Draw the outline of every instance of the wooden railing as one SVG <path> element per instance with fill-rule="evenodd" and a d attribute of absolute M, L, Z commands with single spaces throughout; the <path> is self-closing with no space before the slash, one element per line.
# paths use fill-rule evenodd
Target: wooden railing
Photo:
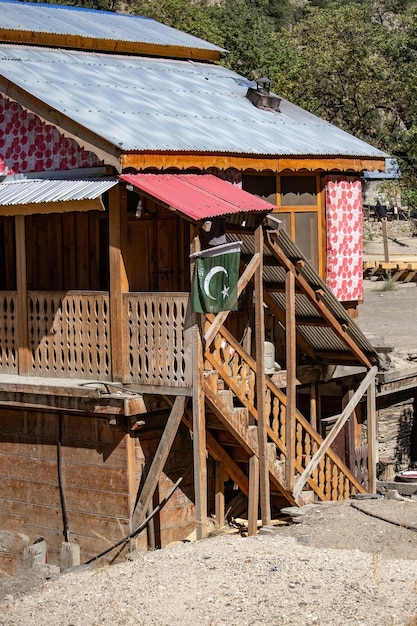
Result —
<path fill-rule="evenodd" d="M 185 325 L 189 302 L 189 293 L 168 293 L 164 294 L 146 293 L 126 293 L 124 297 L 125 318 L 127 323 L 125 345 L 127 360 L 125 364 L 125 373 L 124 382 L 130 382 L 148 386 L 186 388 L 190 387 L 192 378 L 191 355 L 191 346 L 185 331 Z"/>
<path fill-rule="evenodd" d="M 112 381 L 109 302 L 109 293 L 91 291 L 43 292 L 28 291 L 26 336 L 18 337 L 17 302 L 17 293 L 2 291 L 0 295 L 0 373 L 51 378 L 74 378 L 83 380 Z M 187 293 L 150 294 L 145 293 L 128 293 L 123 296 L 123 318 L 112 323 L 123 324 L 126 345 L 124 347 L 123 382 L 159 387 L 189 388 L 191 384 L 191 365 L 185 325 L 189 297 Z M 28 354 L 28 363 L 24 372 L 18 358 L 19 348 L 25 349 Z"/>
<path fill-rule="evenodd" d="M 28 335 L 30 356 L 29 373 L 34 375 L 41 376 L 102 380 L 111 380 L 111 371 L 109 355 L 109 301 L 108 294 L 101 292 L 28 292 Z"/>
<path fill-rule="evenodd" d="M 256 422 L 259 414 L 256 407 L 256 363 L 225 328 L 221 327 L 205 353 L 206 368 L 217 371 L 224 383 L 247 409 Z M 342 462 L 332 449 L 328 448 L 306 482 L 320 500 L 344 500 L 354 493 L 363 492 L 363 488 L 350 471 Z M 266 399 L 265 408 L 268 438 L 276 444 L 278 461 L 285 461 L 288 453 L 285 437 L 286 405 L 286 395 L 266 376 Z M 323 443 L 323 439 L 299 411 L 296 411 L 295 440 L 295 449 L 290 452 L 294 455 L 294 466 L 298 476 L 303 473 Z M 207 317 L 207 331 L 213 317 Z"/>
<path fill-rule="evenodd" d="M 17 331 L 16 308 L 16 292 L 0 292 L 0 372 L 15 374 L 18 370 L 18 344 Z"/>

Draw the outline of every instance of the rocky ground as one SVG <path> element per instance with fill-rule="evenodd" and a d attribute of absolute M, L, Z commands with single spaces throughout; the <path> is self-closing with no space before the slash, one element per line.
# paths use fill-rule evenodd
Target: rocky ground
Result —
<path fill-rule="evenodd" d="M 303 626 L 311 624 L 322 626 L 417 626 L 417 500 L 415 496 L 402 499 L 381 497 L 337 503 L 315 504 L 303 507 L 303 517 L 282 519 L 270 528 L 262 529 L 256 537 L 245 537 L 234 526 L 219 530 L 206 540 L 180 544 L 160 551 L 134 554 L 125 563 L 109 566 L 81 567 L 61 575 L 56 568 L 35 566 L 32 570 L 23 570 L 15 577 L 0 574 L 0 626 L 142 626 L 153 625 L 164 626 L 206 624 L 212 626 Z M 391 358 L 391 367 L 416 367 L 417 351 L 416 315 L 417 307 L 417 289 L 415 283 L 396 285 L 394 289 L 385 289 L 383 281 L 374 282 L 366 281 L 364 303 L 360 308 L 358 324 L 370 336 L 378 337 L 395 348 Z M 399 222 L 390 226 L 389 235 L 406 246 L 390 240 L 391 254 L 417 254 L 417 240 L 409 226 Z M 381 256 L 382 242 L 380 223 L 365 225 L 365 255 Z"/>

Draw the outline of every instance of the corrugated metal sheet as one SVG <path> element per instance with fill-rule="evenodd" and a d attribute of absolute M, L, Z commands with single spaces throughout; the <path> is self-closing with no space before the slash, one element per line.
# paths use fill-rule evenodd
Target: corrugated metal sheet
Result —
<path fill-rule="evenodd" d="M 281 229 L 277 240 L 277 244 L 288 259 L 294 263 L 299 260 L 305 260 L 304 266 L 297 268 L 298 272 L 307 282 L 313 291 L 322 290 L 321 301 L 339 323 L 346 326 L 346 334 L 358 347 L 368 357 L 376 358 L 376 351 L 340 302 L 336 298 L 304 256 L 302 252 L 285 231 Z M 326 353 L 326 362 L 330 353 L 350 355 L 350 350 L 348 346 L 330 324 L 326 324 L 325 319 L 305 294 L 297 290 L 295 297 L 295 302 L 297 330 L 320 358 L 320 353 Z M 273 256 L 268 246 L 264 245 L 264 269 L 263 274 L 264 286 L 272 285 L 285 287 L 285 268 L 272 263 Z M 228 241 L 242 241 L 242 254 L 252 256 L 255 252 L 255 244 L 253 235 L 244 233 L 234 234 L 227 233 Z M 284 291 L 277 290 L 267 290 L 275 304 L 285 315 L 286 303 Z M 303 324 L 303 320 L 323 322 L 323 325 Z"/>
<path fill-rule="evenodd" d="M 236 213 L 259 211 L 269 212 L 273 210 L 273 205 L 231 184 L 212 175 L 174 174 L 136 174 L 134 175 L 120 175 L 121 179 L 195 220 L 199 220 Z"/>
<path fill-rule="evenodd" d="M 311 155 L 386 158 L 386 154 L 362 141 L 283 99 L 280 113 L 256 109 L 246 97 L 247 88 L 251 83 L 237 74 L 223 67 L 207 63 L 68 51 L 19 46 L 0 45 L 0 74 L 42 101 L 125 151 L 192 151 L 237 154 L 287 156 L 306 156 Z"/>
<path fill-rule="evenodd" d="M 206 41 L 157 22 L 150 18 L 119 13 L 88 9 L 72 6 L 55 5 L 15 2 L 0 2 L 0 28 L 4 30 L 15 30 L 62 35 L 70 35 L 98 39 L 154 44 L 164 46 L 176 46 L 200 49 L 221 51 L 222 49 Z"/>
<path fill-rule="evenodd" d="M 0 206 L 11 206 L 35 203 L 40 203 L 91 200 L 95 199 L 99 197 L 118 183 L 117 178 L 95 179 L 62 180 L 40 179 L 27 179 L 8 181 L 6 177 L 6 180 L 0 183 Z"/>

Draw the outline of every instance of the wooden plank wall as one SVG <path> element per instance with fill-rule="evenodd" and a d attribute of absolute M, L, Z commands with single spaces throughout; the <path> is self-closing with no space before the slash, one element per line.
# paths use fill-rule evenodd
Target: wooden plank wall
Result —
<path fill-rule="evenodd" d="M 64 290 L 69 289 L 106 289 L 107 285 L 103 283 L 103 273 L 100 269 L 100 265 L 108 258 L 108 239 L 100 226 L 100 221 L 107 220 L 106 215 L 96 211 L 91 211 L 87 213 L 74 213 L 26 216 L 27 270 L 28 289 Z"/>
<path fill-rule="evenodd" d="M 161 426 L 141 434 L 139 430 L 134 438 L 109 425 L 107 419 L 89 417 L 72 414 L 62 414 L 62 478 L 71 540 L 76 538 L 81 548 L 81 563 L 93 557 L 131 532 L 131 514 L 144 463 L 149 465 L 162 433 Z M 0 528 L 27 534 L 32 541 L 41 536 L 45 537 L 48 547 L 49 562 L 57 564 L 64 535 L 57 467 L 58 413 L 4 409 L 0 410 Z M 191 436 L 185 426 L 181 425 L 154 498 L 155 504 L 164 497 L 179 477 L 183 475 L 183 481 L 156 520 L 157 546 L 164 547 L 172 542 L 185 539 L 194 530 L 194 502 Z M 145 530 L 131 548 L 147 549 L 147 535 Z M 110 553 L 105 559 L 111 560 L 115 553 Z"/>
<path fill-rule="evenodd" d="M 25 216 L 27 256 L 27 289 L 32 290 L 109 290 L 108 214 L 90 210 L 88 213 L 77 212 L 43 215 Z M 129 210 L 126 248 L 124 252 L 130 287 L 130 291 L 189 291 L 189 224 L 178 215 L 160 207 L 153 201 L 145 199 L 142 217 L 137 220 Z M 0 217 L 0 289 L 12 290 L 16 288 L 14 218 Z"/>
<path fill-rule="evenodd" d="M 10 217 L 0 216 L 0 289 L 7 290 L 16 290 L 16 260 L 15 239 L 14 218 Z"/>
<path fill-rule="evenodd" d="M 176 481 L 182 476 L 183 479 L 179 487 L 155 520 L 156 547 L 164 548 L 173 542 L 184 540 L 193 533 L 195 526 L 193 464 L 192 439 L 187 428 L 182 423 L 179 428 L 169 455 L 154 498 L 154 506 L 166 496 Z M 141 433 L 140 437 L 146 465 L 149 467 L 162 433 L 162 429 L 158 428 L 154 430 L 147 430 Z M 208 466 L 209 504 L 209 511 L 214 511 L 214 466 L 212 460 Z"/>
<path fill-rule="evenodd" d="M 149 199 L 143 199 L 142 216 L 137 220 L 130 212 L 128 221 L 127 238 L 126 263 L 129 279 L 130 291 L 189 291 L 189 224 L 176 214 L 161 207 Z"/>
<path fill-rule="evenodd" d="M 74 415 L 63 415 L 62 458 L 62 475 L 71 539 L 76 538 L 81 547 L 82 560 L 95 555 L 130 532 L 129 491 L 127 465 L 126 435 L 118 430 L 110 428 L 106 419 L 88 418 Z M 0 414 L 0 496 L 2 502 L 0 524 L 2 528 L 27 533 L 32 540 L 43 535 L 47 540 L 50 563 L 57 562 L 63 536 L 63 526 L 57 468 L 58 417 L 57 413 L 18 411 L 1 409 Z"/>

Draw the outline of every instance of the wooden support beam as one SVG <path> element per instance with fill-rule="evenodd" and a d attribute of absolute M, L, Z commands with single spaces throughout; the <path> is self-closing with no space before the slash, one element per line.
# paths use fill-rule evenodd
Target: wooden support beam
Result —
<path fill-rule="evenodd" d="M 297 383 L 296 370 L 296 350 L 297 352 L 296 339 L 295 304 L 295 276 L 291 271 L 287 271 L 286 276 L 286 321 L 285 326 L 286 332 L 285 336 L 286 340 L 286 362 L 287 384 L 286 391 L 287 405 L 285 429 L 286 433 L 286 457 L 285 468 L 286 488 L 292 493 L 294 485 L 295 469 L 294 463 L 295 459 L 295 438 L 296 416 L 296 387 Z"/>
<path fill-rule="evenodd" d="M 215 462 L 215 508 L 216 522 L 219 528 L 223 527 L 225 523 L 225 498 L 224 487 L 225 479 L 224 464 L 222 460 Z"/>
<path fill-rule="evenodd" d="M 242 470 L 210 432 L 206 432 L 207 444 L 207 449 L 210 455 L 216 462 L 220 461 L 223 463 L 225 476 L 229 476 L 239 487 L 247 497 L 249 493 L 249 483 L 247 475 Z M 191 432 L 193 427 L 192 420 L 192 413 L 188 408 L 183 415 L 183 422 Z M 164 396 L 164 399 L 172 406 L 173 401 L 171 396 Z"/>
<path fill-rule="evenodd" d="M 358 404 L 366 391 L 373 382 L 374 384 L 378 368 L 375 366 L 370 369 L 354 394 L 342 412 L 338 417 L 333 427 L 297 481 L 294 487 L 293 495 L 296 499 L 300 494 L 302 489 L 310 476 L 333 442 L 343 426 Z"/>
<path fill-rule="evenodd" d="M 165 428 L 151 464 L 150 468 L 138 498 L 134 515 L 133 526 L 139 526 L 145 518 L 148 509 L 152 502 L 152 498 L 169 454 L 184 413 L 186 399 L 182 396 L 177 396 L 173 405 Z"/>
<path fill-rule="evenodd" d="M 192 313 L 191 339 L 192 345 L 192 377 L 193 445 L 194 476 L 196 532 L 197 539 L 205 538 L 207 534 L 207 465 L 206 461 L 207 447 L 206 439 L 205 406 L 203 387 L 203 379 L 204 369 L 201 333 L 199 318 L 196 313 Z M 192 241 L 191 254 L 200 250 L 200 240 L 196 237 Z M 191 275 L 192 281 L 195 271 L 195 262 L 191 264 Z"/>
<path fill-rule="evenodd" d="M 260 255 L 261 259 L 256 268 L 255 275 L 255 333 L 256 367 L 257 418 L 259 457 L 260 489 L 260 504 L 262 521 L 263 525 L 269 525 L 271 521 L 270 486 L 268 463 L 267 435 L 266 412 L 265 408 L 266 394 L 265 372 L 264 361 L 264 347 L 265 337 L 263 283 L 263 268 L 262 259 L 264 240 L 262 226 L 259 226 L 255 233 L 255 252 Z"/>
<path fill-rule="evenodd" d="M 251 456 L 249 460 L 249 486 L 248 509 L 248 535 L 252 536 L 257 534 L 257 528 L 259 505 L 259 480 L 260 476 L 259 469 L 259 459 L 255 456 Z"/>
<path fill-rule="evenodd" d="M 390 260 L 389 255 L 388 237 L 387 226 L 387 220 L 386 218 L 382 218 L 381 222 L 382 230 L 383 241 L 384 257 L 384 261 L 388 264 Z"/>
<path fill-rule="evenodd" d="M 265 303 L 271 311 L 284 326 L 286 322 L 286 315 L 285 311 L 280 308 L 275 300 L 268 293 L 264 291 L 264 299 Z M 317 362 L 318 358 L 317 354 L 311 346 L 307 342 L 297 330 L 297 343 L 301 349 L 306 355 L 311 357 L 313 361 Z"/>
<path fill-rule="evenodd" d="M 28 328 L 28 309 L 27 286 L 26 259 L 25 219 L 25 217 L 19 215 L 15 217 L 15 236 L 16 258 L 17 298 L 17 309 L 16 313 L 17 321 L 17 341 L 18 361 L 19 375 L 28 375 L 30 367 L 30 358 Z"/>
<path fill-rule="evenodd" d="M 322 300 L 325 291 L 321 288 L 314 290 L 308 282 L 281 249 L 273 238 L 280 235 L 275 232 L 268 232 L 267 244 L 278 258 L 285 269 L 292 272 L 296 279 L 298 285 L 322 317 L 327 321 L 329 325 L 340 339 L 345 343 L 347 347 L 361 364 L 368 368 L 373 367 L 367 356 L 364 354 L 355 341 L 341 325 Z"/>
<path fill-rule="evenodd" d="M 367 427 L 368 449 L 368 490 L 371 494 L 376 492 L 376 465 L 378 461 L 378 431 L 376 405 L 376 398 L 375 379 L 373 379 L 370 384 L 367 391 Z"/>
<path fill-rule="evenodd" d="M 109 258 L 110 280 L 109 300 L 110 306 L 110 331 L 112 374 L 113 381 L 122 381 L 124 372 L 124 345 L 125 339 L 124 330 L 126 325 L 123 313 L 123 293 L 129 291 L 129 285 L 123 255 L 123 249 L 127 236 L 127 211 L 126 190 L 124 186 L 118 185 L 109 190 Z"/>
<path fill-rule="evenodd" d="M 316 382 L 312 382 L 310 385 L 310 422 L 312 427 L 317 431 L 317 387 L 318 387 Z"/>

